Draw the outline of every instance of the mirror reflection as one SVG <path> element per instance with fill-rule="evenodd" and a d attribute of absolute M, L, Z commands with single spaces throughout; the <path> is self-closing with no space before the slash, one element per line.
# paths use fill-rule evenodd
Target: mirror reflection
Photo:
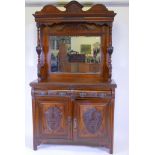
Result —
<path fill-rule="evenodd" d="M 96 73 L 100 71 L 100 59 L 101 55 L 100 48 L 100 44 L 101 38 L 98 36 L 50 36 L 49 41 L 49 48 L 51 55 L 51 72 L 61 72 L 80 73 Z"/>

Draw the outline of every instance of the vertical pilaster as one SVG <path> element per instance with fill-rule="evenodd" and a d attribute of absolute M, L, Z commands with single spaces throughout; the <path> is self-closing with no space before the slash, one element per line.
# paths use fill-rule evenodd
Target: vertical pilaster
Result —
<path fill-rule="evenodd" d="M 47 59 L 48 55 L 49 45 L 48 40 L 49 42 L 48 37 L 49 37 L 48 34 L 48 28 L 46 25 L 43 29 L 43 47 L 44 59 L 44 63 L 43 67 L 44 65 L 43 72 L 43 79 L 46 80 L 48 75 L 48 60 Z"/>
<path fill-rule="evenodd" d="M 108 26 L 104 25 L 102 27 L 102 32 L 103 32 L 101 40 L 102 44 L 101 42 L 102 53 L 101 56 L 101 60 L 102 60 L 104 61 L 100 64 L 102 64 L 102 69 L 103 67 L 102 72 L 103 79 L 105 82 L 108 81 L 109 77 L 109 73 L 108 62 L 107 47 L 108 38 L 107 27 Z"/>
<path fill-rule="evenodd" d="M 114 113 L 115 99 L 115 90 L 113 87 L 112 92 L 112 97 L 110 105 L 110 138 L 109 153 L 112 154 L 113 154 L 113 150 L 114 138 Z"/>
<path fill-rule="evenodd" d="M 31 89 L 32 103 L 32 109 L 33 117 L 32 115 L 33 119 L 33 150 L 37 150 L 38 141 L 37 138 L 37 132 L 36 119 L 36 105 L 35 101 L 34 88 Z"/>

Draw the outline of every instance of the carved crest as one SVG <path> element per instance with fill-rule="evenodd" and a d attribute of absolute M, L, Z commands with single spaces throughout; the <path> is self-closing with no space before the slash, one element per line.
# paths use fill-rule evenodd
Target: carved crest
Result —
<path fill-rule="evenodd" d="M 41 11 L 39 11 L 35 12 L 34 16 L 37 18 L 38 17 L 43 17 L 47 18 L 46 17 L 50 18 L 61 17 L 65 17 L 63 16 L 69 17 L 73 15 L 73 16 L 80 17 L 80 16 L 83 17 L 85 16 L 94 17 L 94 16 L 99 17 L 97 16 L 101 17 L 105 16 L 105 17 L 109 16 L 107 17 L 114 17 L 116 15 L 113 11 L 109 11 L 106 7 L 106 6 L 102 4 L 98 4 L 94 5 L 89 9 L 87 11 L 83 11 L 82 9 L 84 6 L 78 2 L 76 1 L 72 1 L 70 2 L 64 6 L 66 10 L 64 11 L 59 10 L 56 6 L 50 4 L 43 7 Z"/>
<path fill-rule="evenodd" d="M 60 109 L 57 107 L 50 107 L 52 108 L 48 108 L 48 109 L 45 113 L 46 123 L 49 130 L 55 130 L 59 128 L 60 127 L 61 117 L 62 117 Z"/>
<path fill-rule="evenodd" d="M 97 133 L 97 131 L 100 127 L 102 123 L 102 116 L 101 112 L 96 109 L 97 108 L 93 108 L 88 110 L 84 113 L 83 117 L 86 128 L 90 133 L 94 134 L 96 131 Z"/>
<path fill-rule="evenodd" d="M 78 13 L 82 12 L 83 5 L 82 5 L 78 2 L 76 1 L 72 1 L 70 2 L 64 6 L 66 8 L 66 12 L 73 13 Z"/>

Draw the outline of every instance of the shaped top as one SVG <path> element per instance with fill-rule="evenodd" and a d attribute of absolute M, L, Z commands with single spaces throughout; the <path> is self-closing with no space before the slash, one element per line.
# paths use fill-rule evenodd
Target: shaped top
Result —
<path fill-rule="evenodd" d="M 41 11 L 36 11 L 34 15 L 36 22 L 47 22 L 47 18 L 49 23 L 52 19 L 52 21 L 60 21 L 64 16 L 63 22 L 68 21 L 73 17 L 77 17 L 76 22 L 81 21 L 81 18 L 86 17 L 84 20 L 87 21 L 105 21 L 112 22 L 114 17 L 117 14 L 113 12 L 115 11 L 109 11 L 106 7 L 106 6 L 102 4 L 98 4 L 94 5 L 89 9 L 87 11 L 83 11 L 82 9 L 84 6 L 78 2 L 76 1 L 72 1 L 70 2 L 64 6 L 66 8 L 65 11 L 63 11 L 59 10 L 56 6 L 52 5 L 47 5 L 43 7 Z M 100 18 L 98 19 L 94 19 L 95 17 Z M 89 19 L 86 18 L 88 17 Z M 73 19 L 72 21 L 74 21 Z"/>

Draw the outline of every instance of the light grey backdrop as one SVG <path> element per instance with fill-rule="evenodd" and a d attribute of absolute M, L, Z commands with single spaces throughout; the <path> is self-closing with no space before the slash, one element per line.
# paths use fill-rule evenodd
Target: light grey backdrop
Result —
<path fill-rule="evenodd" d="M 117 14 L 114 21 L 113 26 L 113 41 L 114 51 L 112 57 L 113 74 L 113 78 L 116 82 L 118 86 L 116 90 L 115 114 L 115 124 L 114 135 L 115 133 L 114 150 L 115 154 L 122 155 L 128 155 L 128 132 L 129 124 L 128 126 L 129 121 L 128 117 L 129 113 L 128 111 L 129 107 L 129 97 L 128 99 L 129 91 L 128 71 L 129 69 L 128 65 L 129 43 L 129 13 L 128 6 L 114 6 L 112 7 L 108 7 L 109 9 L 114 10 Z M 29 83 L 37 78 L 37 55 L 35 50 L 36 46 L 36 26 L 32 14 L 36 11 L 41 9 L 41 7 L 25 7 L 25 14 L 26 15 L 25 22 L 25 63 L 26 61 L 25 68 L 26 75 L 25 86 L 25 107 L 26 121 L 25 119 L 26 129 L 25 137 L 26 143 L 26 150 L 28 154 L 47 155 L 54 154 L 61 155 L 65 154 L 70 155 L 74 154 L 82 155 L 86 153 L 94 155 L 96 154 L 98 155 L 102 154 L 103 155 L 109 154 L 103 150 L 105 149 L 99 148 L 88 147 L 82 146 L 66 146 L 56 145 L 54 146 L 48 145 L 41 146 L 40 150 L 35 153 L 32 149 L 32 113 L 31 96 L 31 92 L 30 88 Z"/>

